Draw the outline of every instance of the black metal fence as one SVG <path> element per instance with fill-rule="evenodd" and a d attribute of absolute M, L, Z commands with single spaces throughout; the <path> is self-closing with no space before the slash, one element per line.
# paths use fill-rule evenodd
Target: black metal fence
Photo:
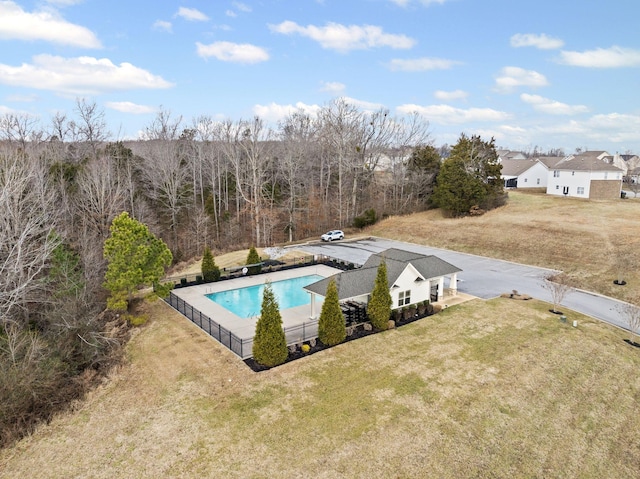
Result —
<path fill-rule="evenodd" d="M 307 255 L 289 259 L 285 261 L 266 261 L 262 263 L 260 274 L 308 266 L 316 264 L 324 264 L 342 270 L 347 270 L 356 268 L 360 266 L 356 264 L 322 255 L 322 256 Z M 162 280 L 163 283 L 173 284 L 174 288 L 185 287 L 205 283 L 204 279 L 201 273 L 193 273 L 193 274 L 169 277 Z M 221 268 L 221 275 L 218 281 L 241 277 L 248 274 L 242 270 L 247 265 L 225 268 Z"/>
<path fill-rule="evenodd" d="M 244 360 L 252 357 L 253 337 L 249 338 L 241 338 L 201 312 L 188 303 L 171 292 L 166 300 L 166 302 L 223 345 L 228 348 Z M 306 341 L 317 338 L 318 334 L 318 321 L 309 319 L 297 325 L 283 328 L 284 330 L 288 346 L 295 344 L 300 344 Z"/>

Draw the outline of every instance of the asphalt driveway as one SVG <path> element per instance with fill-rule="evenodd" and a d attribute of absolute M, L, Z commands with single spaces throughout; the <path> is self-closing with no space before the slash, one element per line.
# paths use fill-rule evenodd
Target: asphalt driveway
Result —
<path fill-rule="evenodd" d="M 553 270 L 518 264 L 464 253 L 379 238 L 368 238 L 362 240 L 321 243 L 321 242 L 295 246 L 295 249 L 304 251 L 310 254 L 324 255 L 361 265 L 367 260 L 370 255 L 391 248 L 396 248 L 428 255 L 434 255 L 462 269 L 458 276 L 458 291 L 484 299 L 494 298 L 503 293 L 510 293 L 514 290 L 548 302 L 552 301 L 550 293 L 543 288 L 543 278 Z M 594 318 L 628 330 L 628 326 L 617 312 L 617 307 L 622 303 L 618 300 L 582 290 L 576 290 L 566 296 L 562 306 Z"/>

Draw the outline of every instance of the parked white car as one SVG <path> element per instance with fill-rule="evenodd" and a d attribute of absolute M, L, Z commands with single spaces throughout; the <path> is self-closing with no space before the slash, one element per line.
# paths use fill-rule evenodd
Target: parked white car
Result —
<path fill-rule="evenodd" d="M 333 230 L 326 233 L 321 236 L 321 240 L 326 242 L 328 241 L 339 240 L 344 239 L 344 235 L 343 231 L 339 230 Z"/>

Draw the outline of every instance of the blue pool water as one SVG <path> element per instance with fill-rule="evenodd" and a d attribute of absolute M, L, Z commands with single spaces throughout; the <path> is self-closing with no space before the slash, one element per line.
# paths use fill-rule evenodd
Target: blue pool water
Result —
<path fill-rule="evenodd" d="M 247 318 L 260 315 L 264 288 L 264 284 L 231 290 L 215 293 L 207 294 L 206 297 L 222 306 L 241 318 Z M 278 281 L 271 283 L 272 289 L 277 300 L 280 310 L 304 305 L 310 303 L 310 294 L 303 290 L 303 287 L 325 278 L 319 275 L 309 275 L 301 277 Z"/>

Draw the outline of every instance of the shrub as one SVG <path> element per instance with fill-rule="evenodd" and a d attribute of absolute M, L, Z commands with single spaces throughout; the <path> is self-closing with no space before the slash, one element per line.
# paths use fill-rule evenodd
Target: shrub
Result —
<path fill-rule="evenodd" d="M 343 341 L 346 337 L 346 327 L 344 317 L 340 308 L 337 288 L 335 280 L 331 279 L 328 285 L 325 299 L 323 303 L 318 325 L 318 334 L 320 341 L 329 346 L 335 345 Z"/>
<path fill-rule="evenodd" d="M 128 315 L 127 314 L 126 319 L 130 326 L 134 327 L 138 327 L 144 324 L 148 321 L 147 317 L 143 315 L 138 316 L 134 315 Z"/>
<path fill-rule="evenodd" d="M 268 367 L 276 366 L 285 362 L 288 356 L 288 352 L 284 330 L 282 328 L 282 320 L 278 304 L 270 284 L 266 283 L 264 290 L 261 310 L 261 314 L 256 325 L 256 332 L 254 338 L 252 351 L 254 360 L 258 363 Z"/>
<path fill-rule="evenodd" d="M 218 281 L 221 275 L 220 268 L 216 264 L 213 256 L 208 246 L 205 249 L 201 265 L 201 269 L 202 275 L 205 281 L 209 282 Z"/>
<path fill-rule="evenodd" d="M 367 309 L 367 314 L 373 326 L 380 330 L 384 330 L 388 328 L 388 321 L 391 315 L 392 299 L 389 290 L 387 275 L 387 270 L 385 261 L 381 261 L 378 267 L 377 274 L 369 303 Z"/>
<path fill-rule="evenodd" d="M 378 218 L 377 217 L 374 208 L 367 209 L 361 216 L 355 217 L 353 221 L 353 225 L 357 228 L 361 229 L 367 226 L 372 225 L 376 223 Z"/>
<path fill-rule="evenodd" d="M 260 263 L 261 260 L 259 256 L 255 247 L 251 245 L 246 261 L 246 265 L 251 265 L 255 264 Z M 262 268 L 260 264 L 256 266 L 248 267 L 248 274 L 252 275 L 259 274 Z"/>
<path fill-rule="evenodd" d="M 180 285 L 182 286 L 186 286 L 187 282 L 187 279 L 185 278 L 181 278 L 180 281 Z"/>
<path fill-rule="evenodd" d="M 301 347 L 301 351 L 304 353 L 308 353 L 310 350 L 310 346 L 307 344 L 303 344 Z"/>
<path fill-rule="evenodd" d="M 201 283 L 203 282 L 203 277 L 200 275 L 196 275 L 196 283 L 200 284 Z"/>
<path fill-rule="evenodd" d="M 439 313 L 442 309 L 443 308 L 439 305 L 432 305 L 433 310 L 433 314 L 435 314 Z"/>

